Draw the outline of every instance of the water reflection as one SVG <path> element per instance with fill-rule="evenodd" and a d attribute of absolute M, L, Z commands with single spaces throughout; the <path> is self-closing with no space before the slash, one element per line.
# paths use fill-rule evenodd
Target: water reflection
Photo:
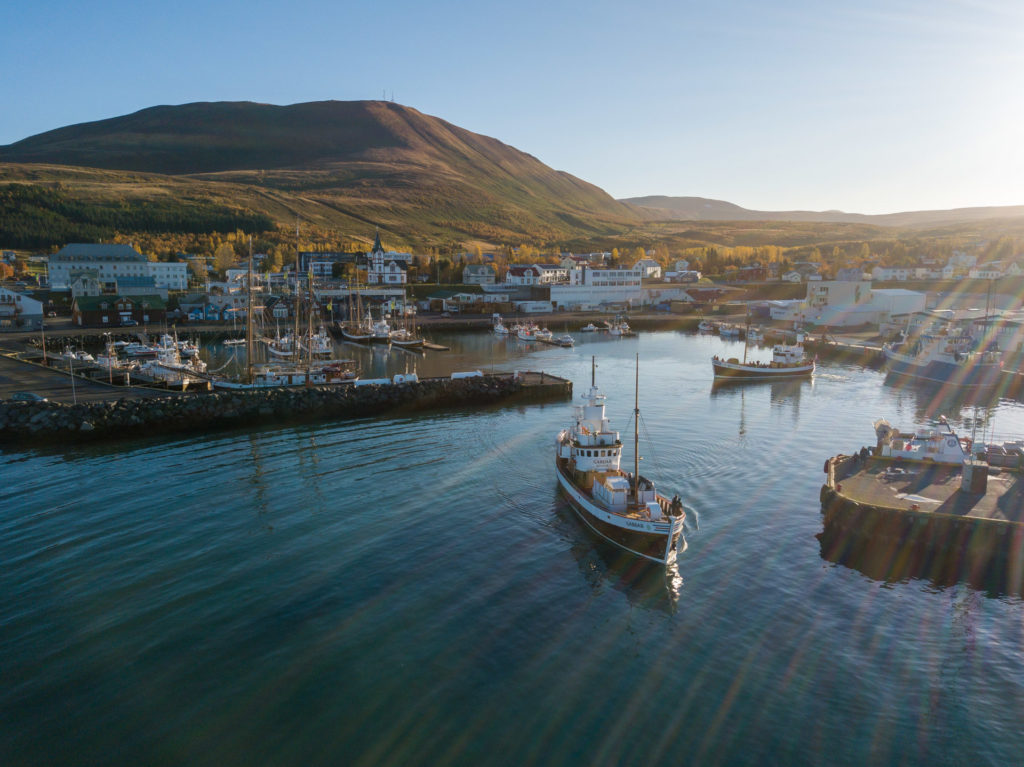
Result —
<path fill-rule="evenodd" d="M 1024 595 L 1024 555 L 1018 542 L 1015 554 L 988 555 L 973 550 L 968 541 L 962 546 L 953 546 L 941 551 L 918 542 L 896 530 L 889 536 L 875 527 L 870 535 L 860 534 L 826 519 L 818 536 L 821 559 L 858 571 L 872 580 L 888 584 L 919 580 L 926 581 L 938 588 L 947 588 L 962 583 L 991 597 Z"/>
<path fill-rule="evenodd" d="M 813 386 L 812 382 L 805 379 L 790 379 L 783 381 L 733 381 L 726 379 L 714 379 L 711 388 L 711 394 L 712 398 L 740 396 L 747 391 L 762 391 L 768 387 L 770 401 L 774 404 L 785 404 L 789 403 L 798 404 L 804 386 Z"/>
<path fill-rule="evenodd" d="M 884 381 L 885 386 L 893 390 L 897 396 L 897 402 L 901 404 L 906 401 L 912 404 L 916 420 L 921 423 L 938 421 L 939 416 L 945 416 L 952 424 L 966 428 L 976 423 L 980 426 L 991 419 L 1003 396 L 999 389 L 981 390 L 971 389 L 918 382 L 911 384 L 904 383 L 900 378 L 888 374 Z"/>
<path fill-rule="evenodd" d="M 669 614 L 676 613 L 683 583 L 677 564 L 662 565 L 634 556 L 595 536 L 581 523 L 560 493 L 556 490 L 554 510 L 570 544 L 570 550 L 586 583 L 597 593 L 607 586 L 623 594 L 631 605 L 644 609 L 661 611 Z M 680 542 L 681 556 L 687 545 L 684 540 Z"/>

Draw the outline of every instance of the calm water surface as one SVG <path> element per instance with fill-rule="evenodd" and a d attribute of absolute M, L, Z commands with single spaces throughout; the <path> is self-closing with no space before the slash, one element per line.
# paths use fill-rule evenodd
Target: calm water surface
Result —
<path fill-rule="evenodd" d="M 630 339 L 579 336 L 576 349 L 537 349 L 479 334 L 436 335 L 452 352 L 423 356 L 344 347 L 370 376 L 416 368 L 422 376 L 471 369 L 541 369 L 573 379 L 578 397 L 589 382 L 592 353 L 614 427 L 631 430 L 634 354 L 640 352 L 643 471 L 695 508 L 677 569 L 666 572 L 621 557 L 587 534 L 558 495 L 552 469 L 553 435 L 571 419 L 570 403 L 477 409 L 74 448 L 0 452 L 0 682 L 0 764 L 296 765 L 1021 764 L 1024 749 L 1019 717 L 1024 703 L 1024 604 L 1019 594 L 972 577 L 938 578 L 895 554 L 879 562 L 822 550 L 819 494 L 825 457 L 873 442 L 872 419 L 883 416 L 900 427 L 933 424 L 941 412 L 962 428 L 971 419 L 1003 436 L 1024 435 L 1024 405 L 1011 399 L 977 403 L 892 387 L 878 371 L 825 363 L 813 382 L 712 388 L 709 356 L 742 354 L 742 344 L 664 331 Z"/>

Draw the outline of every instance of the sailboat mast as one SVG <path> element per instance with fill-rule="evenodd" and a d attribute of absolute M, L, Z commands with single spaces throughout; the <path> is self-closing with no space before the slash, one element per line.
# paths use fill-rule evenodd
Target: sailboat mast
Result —
<path fill-rule="evenodd" d="M 595 377 L 596 373 L 596 355 L 592 355 L 592 388 L 596 385 L 596 381 Z"/>
<path fill-rule="evenodd" d="M 639 485 L 639 465 L 638 436 L 639 406 L 638 402 L 639 380 L 639 355 L 637 352 L 636 359 L 635 388 L 634 428 L 634 497 L 639 503 L 639 497 L 638 493 Z"/>
<path fill-rule="evenodd" d="M 299 221 L 297 218 L 296 225 L 296 248 L 295 271 L 295 296 L 294 319 L 294 326 L 292 343 L 293 347 L 292 351 L 292 355 L 296 363 L 299 363 L 301 359 L 299 355 L 299 321 L 301 301 L 299 250 Z"/>
<path fill-rule="evenodd" d="M 747 307 L 746 324 L 744 339 L 744 343 L 743 364 L 746 364 L 747 360 L 747 354 L 749 342 L 750 322 L 750 315 L 749 306 Z"/>
<path fill-rule="evenodd" d="M 246 338 L 246 358 L 247 362 L 246 377 L 246 383 L 252 383 L 253 341 L 253 318 L 252 295 L 252 239 L 250 235 L 249 240 L 249 252 L 247 272 L 247 315 Z"/>
<path fill-rule="evenodd" d="M 307 313 L 307 330 L 306 334 L 307 348 L 306 387 L 310 386 L 311 369 L 313 358 L 313 305 L 314 307 L 313 296 L 312 276 L 310 272 L 307 276 L 307 293 L 309 304 L 309 309 Z"/>

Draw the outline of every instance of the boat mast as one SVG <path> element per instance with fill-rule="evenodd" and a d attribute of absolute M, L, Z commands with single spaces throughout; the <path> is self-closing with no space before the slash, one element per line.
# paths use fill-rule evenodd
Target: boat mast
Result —
<path fill-rule="evenodd" d="M 745 365 L 747 361 L 747 354 L 748 348 L 751 316 L 750 316 L 749 303 L 747 309 L 744 343 L 743 364 Z"/>
<path fill-rule="evenodd" d="M 309 309 L 307 313 L 307 331 L 306 336 L 307 346 L 306 387 L 311 385 L 310 379 L 313 356 L 313 308 L 314 304 L 313 299 L 313 293 L 312 274 L 311 271 L 307 273 L 307 294 L 309 305 Z M 295 352 L 298 353 L 298 345 Z"/>
<path fill-rule="evenodd" d="M 252 383 L 253 339 L 252 282 L 252 238 L 250 234 L 249 241 L 249 252 L 247 272 L 247 315 L 246 338 L 246 354 L 247 358 L 246 379 L 246 383 Z"/>
<path fill-rule="evenodd" d="M 634 500 L 639 503 L 638 493 L 639 485 L 639 463 L 638 440 L 638 434 L 639 408 L 638 401 L 639 379 L 639 355 L 637 352 L 636 357 L 635 390 L 634 429 L 634 473 L 633 484 Z"/>
<path fill-rule="evenodd" d="M 299 220 L 297 217 L 296 224 L 296 248 L 295 271 L 295 289 L 294 326 L 292 342 L 293 347 L 292 352 L 292 357 L 298 365 L 301 361 L 299 354 L 299 320 L 301 300 L 299 250 Z"/>
<path fill-rule="evenodd" d="M 592 388 L 596 386 L 595 380 L 596 366 L 596 356 L 592 354 Z"/>

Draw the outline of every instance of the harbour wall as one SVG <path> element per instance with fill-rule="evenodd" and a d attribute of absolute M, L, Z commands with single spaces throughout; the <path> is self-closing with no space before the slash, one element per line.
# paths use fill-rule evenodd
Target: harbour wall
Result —
<path fill-rule="evenodd" d="M 944 514 L 915 509 L 894 508 L 861 502 L 841 492 L 844 473 L 856 469 L 856 460 L 851 456 L 837 456 L 826 463 L 827 479 L 820 492 L 823 530 L 819 538 L 824 559 L 859 569 L 872 577 L 887 580 L 926 578 L 943 587 L 964 581 L 977 588 L 995 593 L 1024 595 L 1024 525 L 1006 520 Z"/>
<path fill-rule="evenodd" d="M 275 388 L 180 395 L 142 399 L 127 399 L 69 405 L 55 402 L 0 401 L 0 442 L 19 446 L 37 443 L 63 443 L 186 432 L 195 432 L 281 423 L 344 418 L 442 408 L 462 408 L 507 402 L 536 401 L 572 398 L 572 382 L 547 374 L 525 373 L 517 375 L 487 375 L 455 379 L 441 378 L 396 384 L 342 385 L 302 388 Z"/>

